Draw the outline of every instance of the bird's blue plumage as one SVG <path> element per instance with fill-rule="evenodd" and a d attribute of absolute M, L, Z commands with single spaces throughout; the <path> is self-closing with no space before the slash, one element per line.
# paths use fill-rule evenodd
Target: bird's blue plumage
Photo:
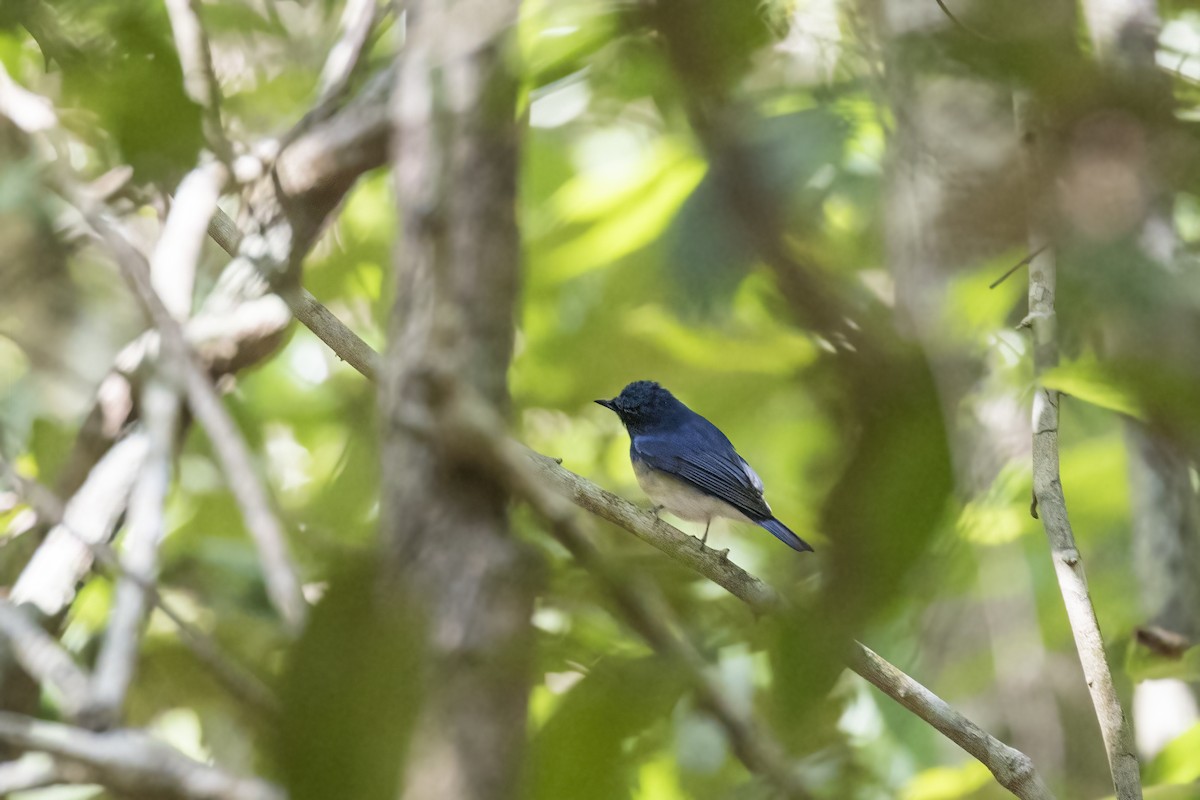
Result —
<path fill-rule="evenodd" d="M 638 381 L 628 385 L 616 399 L 595 401 L 617 413 L 628 430 L 631 440 L 631 459 L 643 487 L 655 502 L 683 518 L 709 522 L 715 516 L 746 519 L 759 525 L 795 550 L 804 551 L 813 549 L 774 517 L 764 498 L 762 481 L 722 432 L 705 418 L 694 412 L 657 383 Z"/>

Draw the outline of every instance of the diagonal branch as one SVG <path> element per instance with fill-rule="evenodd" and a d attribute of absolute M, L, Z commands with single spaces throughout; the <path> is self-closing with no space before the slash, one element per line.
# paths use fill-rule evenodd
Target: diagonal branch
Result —
<path fill-rule="evenodd" d="M 35 622 L 26 611 L 16 607 L 7 602 L 0 601 L 0 635 L 12 650 L 18 663 L 41 685 L 50 688 L 59 695 L 63 715 L 73 718 L 87 706 L 89 698 L 89 683 L 87 674 L 58 643 Z"/>
<path fill-rule="evenodd" d="M 712 551 L 700 552 L 693 538 L 650 513 L 561 466 L 561 461 L 524 448 L 523 452 L 533 462 L 541 481 L 579 507 L 620 527 L 733 594 L 761 614 L 777 609 L 780 600 L 774 590 L 756 577 Z M 1031 758 L 988 734 L 928 689 L 860 643 L 853 642 L 847 666 L 976 758 L 990 770 L 999 783 L 1022 800 L 1053 800 L 1053 795 L 1039 777 Z M 357 341 L 361 351 L 335 351 L 345 361 L 357 360 L 374 365 L 378 356 L 337 318 L 331 314 L 300 319 L 326 342 Z"/>
<path fill-rule="evenodd" d="M 227 164 L 232 162 L 234 151 L 224 132 L 220 111 L 221 100 L 219 87 L 214 74 L 208 40 L 200 21 L 194 0 L 165 0 L 167 10 L 184 77 L 184 87 L 189 97 L 200 106 L 203 112 L 203 131 L 209 146 L 221 161 Z"/>
<path fill-rule="evenodd" d="M 235 662 L 206 634 L 191 623 L 162 596 L 157 586 L 126 570 L 107 542 L 83 542 L 81 535 L 62 525 L 61 530 L 84 543 L 96 560 L 115 577 L 136 582 L 147 592 L 150 600 L 179 630 L 181 640 L 197 659 L 234 697 L 268 717 L 278 715 L 278 703 L 270 689 L 247 668 Z M 71 707 L 81 711 L 88 702 L 89 682 L 86 674 L 67 675 L 73 661 L 40 626 L 33 625 L 34 632 L 29 633 L 31 621 L 23 628 L 20 621 L 7 619 L 6 606 L 0 604 L 0 633 L 14 640 L 16 646 L 29 649 L 30 656 L 17 655 L 17 660 L 40 684 L 59 685 L 59 692 L 74 699 L 64 701 L 65 716 L 74 716 Z M 32 506 L 41 521 L 57 526 L 62 522 L 63 504 L 52 492 L 36 482 L 20 477 L 7 461 L 0 457 L 0 473 L 8 473 L 9 480 L 14 480 L 23 499 Z M 42 653 L 49 649 L 58 650 L 43 659 Z M 62 667 L 64 656 L 69 663 Z M 31 657 L 36 663 L 28 663 Z"/>
<path fill-rule="evenodd" d="M 340 22 L 341 34 L 328 54 L 319 78 L 317 102 L 284 137 L 281 144 L 284 148 L 316 124 L 330 116 L 344 97 L 354 76 L 359 70 L 365 58 L 372 33 L 385 13 L 376 0 L 347 0 Z"/>
<path fill-rule="evenodd" d="M 88 779 L 122 794 L 183 800 L 286 800 L 281 789 L 260 779 L 235 776 L 214 767 L 192 759 L 138 730 L 124 729 L 103 733 L 94 733 L 80 728 L 39 720 L 19 714 L 0 712 L 0 741 L 26 751 L 39 751 L 84 768 Z"/>
<path fill-rule="evenodd" d="M 708 670 L 709 665 L 691 642 L 673 629 L 672 613 L 656 587 L 617 572 L 599 553 L 580 523 L 577 511 L 559 494 L 545 485 L 523 446 L 503 435 L 503 421 L 484 401 L 467 388 L 443 376 L 439 386 L 442 396 L 436 410 L 440 439 L 472 463 L 482 462 L 504 481 L 512 493 L 525 499 L 549 525 L 550 532 L 600 583 L 613 600 L 625 620 L 651 646 L 683 668 L 701 701 L 728 735 L 735 754 L 751 772 L 763 776 L 786 798 L 812 797 L 800 781 L 781 745 L 767 734 L 754 719 L 739 709 Z"/>
<path fill-rule="evenodd" d="M 307 609 L 281 524 L 271 507 L 267 492 L 253 465 L 252 457 L 234 422 L 196 356 L 186 341 L 182 329 L 163 305 L 150 284 L 146 261 L 111 224 L 96 213 L 88 213 L 88 221 L 113 251 L 120 267 L 162 336 L 164 347 L 180 365 L 190 407 L 207 431 L 258 550 L 269 597 L 290 630 L 295 633 L 302 627 Z"/>
<path fill-rule="evenodd" d="M 86 721 L 93 727 L 107 727 L 117 721 L 135 672 L 140 641 L 158 571 L 158 549 L 165 534 L 165 508 L 180 421 L 180 402 L 174 366 L 160 359 L 141 391 L 141 417 L 151 443 L 147 461 L 131 494 L 126 535 L 123 544 L 123 574 L 119 578 L 103 644 L 98 656 L 92 682 L 92 698 Z M 201 168 L 184 177 L 153 255 L 150 274 L 152 289 L 162 300 L 165 309 L 174 318 L 184 323 L 191 313 L 196 266 L 206 234 L 207 222 L 216 208 L 219 184 L 211 171 Z"/>

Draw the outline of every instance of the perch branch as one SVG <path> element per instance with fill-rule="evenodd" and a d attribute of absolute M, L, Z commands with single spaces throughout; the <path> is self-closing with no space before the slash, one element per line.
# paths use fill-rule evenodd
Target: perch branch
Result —
<path fill-rule="evenodd" d="M 487 465 L 507 486 L 513 494 L 526 500 L 548 525 L 553 536 L 600 582 L 627 622 L 648 644 L 683 668 L 703 703 L 727 734 L 735 753 L 747 768 L 770 782 L 786 798 L 810 798 L 783 748 L 748 715 L 741 712 L 710 673 L 705 659 L 687 638 L 678 634 L 669 621 L 672 614 L 654 586 L 619 573 L 605 561 L 580 523 L 577 510 L 559 494 L 545 484 L 527 456 L 527 448 L 503 435 L 503 421 L 489 406 L 466 387 L 448 378 L 437 381 L 443 397 L 436 407 L 440 438 L 459 454 Z"/>
<path fill-rule="evenodd" d="M 556 492 L 583 509 L 613 523 L 736 596 L 758 612 L 767 613 L 777 608 L 780 600 L 772 588 L 731 561 L 710 550 L 701 552 L 694 538 L 627 501 L 561 466 L 559 461 L 521 446 L 521 451 L 533 463 L 541 479 Z M 1022 800 L 1053 800 L 1054 795 L 1046 788 L 1029 756 L 988 734 L 931 691 L 863 645 L 855 641 L 847 666 L 987 766 L 1000 784 Z M 321 338 L 325 341 L 361 340 L 333 315 L 312 324 L 334 328 Z M 372 364 L 378 357 L 364 342 L 365 353 L 338 352 L 339 357 L 350 362 L 352 356 Z"/>

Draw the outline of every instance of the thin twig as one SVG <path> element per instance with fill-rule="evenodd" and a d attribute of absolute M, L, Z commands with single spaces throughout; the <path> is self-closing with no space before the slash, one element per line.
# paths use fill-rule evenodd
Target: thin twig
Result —
<path fill-rule="evenodd" d="M 170 603 L 163 597 L 157 586 L 126 570 L 110 547 L 103 542 L 92 546 L 97 561 L 114 576 L 138 582 L 161 613 L 175 625 L 185 646 L 233 696 L 267 717 L 277 716 L 280 710 L 278 700 L 268 686 L 256 675 L 244 666 L 235 662 L 213 639 L 190 622 Z"/>
<path fill-rule="evenodd" d="M 962 22 L 952 13 L 943 0 L 934 0 L 948 19 L 956 26 L 968 34 L 984 41 L 992 42 L 996 41 L 996 39 L 972 28 L 966 25 Z"/>
<path fill-rule="evenodd" d="M 319 78 L 317 110 L 340 99 L 345 93 L 353 76 L 357 71 L 365 55 L 372 31 L 383 14 L 377 0 L 347 0 L 340 22 L 341 33 L 338 40 L 328 54 Z"/>
<path fill-rule="evenodd" d="M 183 72 L 185 90 L 190 98 L 203 109 L 203 132 L 209 146 L 222 162 L 231 165 L 235 151 L 225 135 L 220 113 L 221 99 L 220 90 L 213 69 L 209 44 L 198 15 L 194 0 L 165 0 L 174 40 Z"/>
<path fill-rule="evenodd" d="M 281 139 L 281 148 L 293 142 L 317 123 L 331 116 L 343 99 L 350 86 L 352 79 L 362 66 L 372 34 L 385 14 L 377 0 L 347 0 L 339 25 L 341 31 L 338 39 L 328 53 L 318 81 L 318 101 Z"/>
<path fill-rule="evenodd" d="M 1034 395 L 1032 418 L 1032 463 L 1034 499 L 1047 536 L 1053 562 L 1085 678 L 1098 719 L 1118 800 L 1140 800 L 1142 796 L 1139 767 L 1131 730 L 1114 687 L 1101 633 L 1068 514 L 1060 475 L 1058 442 L 1060 393 L 1039 385 Z M 1035 373 L 1040 374 L 1057 365 L 1059 356 L 1055 303 L 1056 295 L 1056 264 L 1054 251 L 1047 248 L 1046 236 L 1034 228 L 1030 233 L 1041 254 L 1030 261 L 1028 301 Z M 1043 134 L 1029 99 L 1017 96 L 1016 107 L 1019 140 L 1025 144 L 1026 173 L 1032 187 L 1039 186 L 1038 176 L 1044 175 L 1040 142 Z M 1035 191 L 1034 219 L 1041 219 L 1044 210 L 1036 204 L 1046 202 Z"/>
<path fill-rule="evenodd" d="M 86 768 L 88 782 L 98 783 L 121 794 L 206 800 L 285 800 L 286 796 L 281 789 L 261 779 L 239 777 L 190 758 L 139 730 L 125 729 L 101 733 L 6 712 L 0 712 L 0 740 L 22 750 L 44 752 Z"/>
<path fill-rule="evenodd" d="M 1048 243 L 1042 245 L 1014 265 L 998 278 L 989 285 L 988 289 L 994 289 L 1002 283 L 1019 269 L 1029 264 L 1049 246 Z"/>
<path fill-rule="evenodd" d="M 1040 778 L 1032 761 L 1027 755 L 1003 743 L 980 728 L 932 692 L 861 643 L 855 642 L 847 664 L 852 670 L 956 743 L 990 770 L 998 783 L 1023 800 L 1052 800 L 1053 796 Z"/>
<path fill-rule="evenodd" d="M 297 319 L 329 346 L 332 352 L 371 381 L 375 381 L 378 369 L 379 356 L 365 341 L 345 325 L 311 293 L 301 287 L 285 290 L 280 294 Z M 240 237 L 236 224 L 227 214 L 218 208 L 209 225 L 208 231 L 211 238 L 231 256 L 237 256 Z"/>

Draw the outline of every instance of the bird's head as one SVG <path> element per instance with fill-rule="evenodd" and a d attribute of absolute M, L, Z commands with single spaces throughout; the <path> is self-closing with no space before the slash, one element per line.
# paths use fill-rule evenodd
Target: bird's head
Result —
<path fill-rule="evenodd" d="M 671 393 L 656 382 L 643 380 L 629 383 L 618 396 L 610 400 L 600 399 L 595 402 L 615 412 L 628 429 L 634 430 L 667 422 L 681 410 L 687 410 Z"/>

